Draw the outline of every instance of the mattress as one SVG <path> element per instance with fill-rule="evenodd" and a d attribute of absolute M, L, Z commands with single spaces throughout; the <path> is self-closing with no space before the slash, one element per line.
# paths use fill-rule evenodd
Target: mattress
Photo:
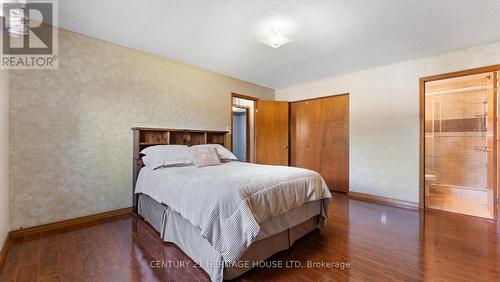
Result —
<path fill-rule="evenodd" d="M 224 262 L 235 263 L 252 243 L 287 229 L 290 223 L 284 221 L 267 225 L 271 230 L 261 230 L 271 218 L 284 214 L 293 214 L 292 210 L 303 206 L 308 207 L 310 202 L 323 201 L 318 210 L 320 214 L 319 223 L 325 224 L 327 213 L 326 208 L 331 195 L 322 177 L 317 173 L 308 169 L 280 166 L 259 165 L 232 161 L 216 166 L 198 168 L 194 166 L 172 167 L 157 169 L 153 170 L 147 167 L 142 168 L 138 176 L 135 192 L 148 195 L 157 202 L 166 205 L 170 212 L 174 212 L 199 230 L 200 236 L 205 239 L 223 258 Z M 297 213 L 290 217 L 297 220 L 297 224 L 308 219 Z"/>
<path fill-rule="evenodd" d="M 261 228 L 257 238 L 236 262 L 226 263 L 218 251 L 201 235 L 201 230 L 166 205 L 159 203 L 147 195 L 140 194 L 138 204 L 138 213 L 148 222 L 152 225 L 154 229 L 163 235 L 163 240 L 177 245 L 190 257 L 207 272 L 212 281 L 218 281 L 236 278 L 252 268 L 252 262 L 257 262 L 265 259 L 280 251 L 290 248 L 298 238 L 321 226 L 320 220 L 324 202 L 320 200 L 306 203 L 283 214 L 268 219 L 261 223 Z"/>

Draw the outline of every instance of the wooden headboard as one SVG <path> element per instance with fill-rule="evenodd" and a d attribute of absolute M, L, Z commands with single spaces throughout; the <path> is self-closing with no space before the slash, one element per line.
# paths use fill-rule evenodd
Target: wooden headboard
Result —
<path fill-rule="evenodd" d="M 191 145 L 210 144 L 220 144 L 228 148 L 227 136 L 228 132 L 224 131 L 198 130 L 178 129 L 156 128 L 149 128 L 135 127 L 132 128 L 133 136 L 133 202 L 134 212 L 137 213 L 137 205 L 138 195 L 135 194 L 135 186 L 139 172 L 144 165 L 142 161 L 140 152 L 147 147 L 157 145 L 166 145 L 175 144 L 193 146 Z"/>

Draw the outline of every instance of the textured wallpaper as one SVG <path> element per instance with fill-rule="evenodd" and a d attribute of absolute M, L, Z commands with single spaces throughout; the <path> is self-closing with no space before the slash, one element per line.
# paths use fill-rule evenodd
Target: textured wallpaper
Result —
<path fill-rule="evenodd" d="M 230 125 L 230 92 L 274 100 L 274 90 L 235 79 L 67 31 L 59 30 L 59 70 L 27 71 L 12 71 L 10 78 L 11 122 L 10 126 L 11 230 L 97 213 L 131 206 L 132 158 L 132 134 L 130 128 L 136 126 L 228 130 Z"/>
<path fill-rule="evenodd" d="M 3 246 L 4 241 L 7 236 L 9 229 L 9 174 L 9 106 L 9 72 L 0 69 L 0 246 Z"/>

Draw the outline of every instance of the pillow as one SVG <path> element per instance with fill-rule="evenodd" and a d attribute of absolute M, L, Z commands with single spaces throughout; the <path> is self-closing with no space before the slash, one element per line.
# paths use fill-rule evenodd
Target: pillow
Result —
<path fill-rule="evenodd" d="M 190 152 L 188 147 L 184 145 L 157 145 L 155 146 L 147 147 L 139 153 L 146 155 L 142 157 L 145 166 L 150 167 L 154 169 L 161 167 L 168 166 L 176 166 L 189 165 L 193 164 L 193 160 Z"/>
<path fill-rule="evenodd" d="M 205 144 L 201 145 L 196 145 L 192 147 L 208 147 L 216 149 L 218 155 L 221 161 L 233 160 L 237 160 L 237 158 L 233 153 L 223 146 L 219 144 Z"/>
<path fill-rule="evenodd" d="M 197 167 L 203 167 L 210 166 L 219 165 L 221 164 L 220 159 L 215 148 L 211 147 L 203 147 L 195 146 L 190 148 L 193 159 Z"/>

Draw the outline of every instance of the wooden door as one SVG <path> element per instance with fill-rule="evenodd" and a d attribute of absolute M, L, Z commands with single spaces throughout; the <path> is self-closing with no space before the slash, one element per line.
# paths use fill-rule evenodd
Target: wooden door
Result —
<path fill-rule="evenodd" d="M 339 192 L 349 192 L 349 95 L 340 95 L 316 100 L 316 167 L 318 172 L 322 175 L 330 189 Z"/>
<path fill-rule="evenodd" d="M 316 170 L 316 162 L 315 158 L 316 150 L 316 116 L 315 114 L 316 100 L 309 100 L 307 101 L 294 102 L 290 104 L 290 162 L 291 166 L 299 167 Z"/>
<path fill-rule="evenodd" d="M 256 134 L 255 138 L 256 152 L 256 163 L 261 164 L 282 165 L 287 166 L 289 163 L 288 157 L 289 153 L 288 135 L 289 125 L 289 107 L 288 102 L 276 101 L 263 101 L 259 100 L 256 102 L 255 125 Z"/>

